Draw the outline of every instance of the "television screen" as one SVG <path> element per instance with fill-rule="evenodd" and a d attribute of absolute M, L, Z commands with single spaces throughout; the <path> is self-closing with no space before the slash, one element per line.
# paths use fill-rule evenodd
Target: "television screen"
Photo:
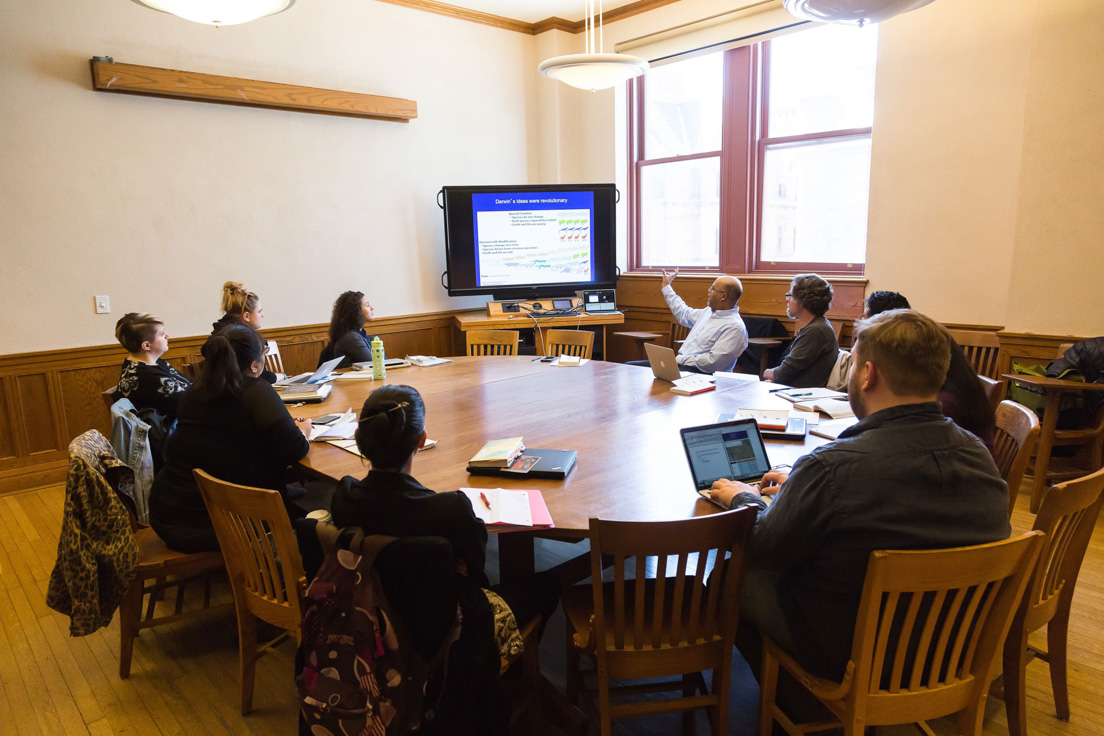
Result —
<path fill-rule="evenodd" d="M 443 188 L 448 286 L 450 296 L 490 294 L 499 299 L 521 299 L 554 296 L 568 296 L 584 288 L 613 288 L 615 281 L 615 212 L 616 188 L 611 184 L 493 187 L 447 187 Z"/>

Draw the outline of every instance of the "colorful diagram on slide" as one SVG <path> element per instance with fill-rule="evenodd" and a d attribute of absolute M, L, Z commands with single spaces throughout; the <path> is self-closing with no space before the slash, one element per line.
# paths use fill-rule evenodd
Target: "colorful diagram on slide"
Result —
<path fill-rule="evenodd" d="M 529 283 L 570 283 L 592 280 L 593 256 L 591 233 L 592 209 L 570 206 L 585 203 L 569 201 L 577 192 L 560 195 L 541 195 L 540 200 L 525 199 L 524 195 L 509 198 L 510 209 L 478 209 L 474 212 L 478 251 L 478 284 L 489 286 Z M 505 195 L 500 195 L 494 204 L 502 207 Z"/>

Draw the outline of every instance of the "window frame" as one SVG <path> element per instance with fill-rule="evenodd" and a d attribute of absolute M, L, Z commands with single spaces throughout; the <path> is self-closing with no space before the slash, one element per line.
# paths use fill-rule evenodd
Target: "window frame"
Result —
<path fill-rule="evenodd" d="M 720 157 L 719 263 L 717 267 L 684 267 L 700 273 L 725 273 L 788 275 L 811 271 L 830 276 L 865 276 L 865 257 L 863 263 L 828 262 L 766 261 L 761 258 L 762 223 L 765 156 L 769 146 L 806 143 L 815 144 L 837 140 L 872 138 L 872 127 L 830 130 L 773 138 L 769 137 L 770 40 L 723 51 L 724 59 L 721 150 L 648 160 L 645 147 L 645 76 L 627 82 L 628 158 L 628 267 L 630 272 L 653 272 L 680 267 L 680 264 L 642 266 L 641 171 L 648 166 L 713 157 Z"/>

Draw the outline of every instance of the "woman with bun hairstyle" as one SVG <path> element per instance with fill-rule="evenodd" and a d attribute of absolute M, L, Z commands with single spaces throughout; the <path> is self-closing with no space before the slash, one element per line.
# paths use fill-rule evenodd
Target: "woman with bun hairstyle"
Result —
<path fill-rule="evenodd" d="M 189 379 L 174 370 L 162 356 L 168 349 L 168 335 L 161 320 L 149 314 L 132 312 L 124 315 L 116 324 L 115 337 L 128 353 L 121 367 L 119 382 L 116 391 L 116 398 L 128 398 L 138 410 L 153 409 L 165 416 L 169 423 L 176 418 L 182 396 L 190 384 Z"/>
<path fill-rule="evenodd" d="M 401 537 L 444 537 L 451 545 L 455 563 L 454 602 L 461 607 L 461 636 L 451 650 L 445 695 L 437 712 L 442 731 L 452 734 L 505 734 L 508 730 L 509 706 L 499 678 L 499 646 L 496 642 L 496 611 L 491 608 L 504 602 L 521 626 L 538 614 L 546 622 L 559 602 L 559 580 L 551 570 L 489 588 L 484 568 L 488 535 L 484 523 L 476 516 L 467 495 L 457 491 L 435 493 L 421 485 L 411 474 L 415 457 L 426 442 L 425 406 L 417 390 L 401 384 L 374 389 L 363 405 L 356 434 L 357 447 L 372 466 L 365 479 L 343 478 L 332 499 L 331 512 L 335 526 L 360 526 L 366 535 L 380 534 Z M 409 593 L 414 587 L 426 585 L 414 569 L 397 582 Z M 436 591 L 451 589 L 445 582 L 431 586 Z M 497 617 L 501 621 L 504 612 L 499 608 Z"/>
<path fill-rule="evenodd" d="M 293 420 L 273 387 L 259 377 L 264 367 L 264 342 L 254 330 L 244 325 L 228 325 L 207 340 L 202 349 L 204 369 L 181 401 L 177 427 L 166 446 L 166 465 L 155 477 L 149 501 L 151 525 L 171 549 L 188 552 L 219 549 L 218 541 L 192 471 L 199 467 L 222 481 L 286 492 L 286 468 L 308 454 L 309 419 Z"/>
<path fill-rule="evenodd" d="M 264 317 L 264 311 L 259 297 L 256 293 L 246 290 L 241 283 L 228 281 L 223 284 L 221 305 L 224 315 L 213 324 L 212 334 L 216 333 L 223 327 L 229 324 L 242 324 L 260 331 Z"/>
<path fill-rule="evenodd" d="M 344 361 L 337 367 L 344 368 L 356 362 L 368 362 L 372 361 L 371 350 L 371 341 L 374 336 L 369 336 L 364 329 L 365 324 L 373 318 L 374 310 L 365 295 L 358 291 L 346 291 L 339 296 L 333 307 L 329 333 L 330 346 L 333 346 L 332 358 L 343 357 Z"/>
<path fill-rule="evenodd" d="M 223 286 L 221 305 L 224 315 L 212 325 L 212 336 L 225 326 L 236 324 L 247 326 L 256 331 L 260 331 L 265 314 L 258 295 L 245 289 L 242 284 L 237 282 L 227 281 Z M 266 369 L 261 372 L 261 377 L 270 384 L 284 377 Z"/>

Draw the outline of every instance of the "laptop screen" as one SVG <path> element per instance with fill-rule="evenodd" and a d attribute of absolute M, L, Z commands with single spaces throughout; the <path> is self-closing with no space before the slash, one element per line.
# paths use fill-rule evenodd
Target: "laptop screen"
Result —
<path fill-rule="evenodd" d="M 717 479 L 741 480 L 757 480 L 771 468 L 761 436 L 754 418 L 718 424 L 681 429 L 681 434 L 696 489 L 700 491 L 708 489 Z"/>

